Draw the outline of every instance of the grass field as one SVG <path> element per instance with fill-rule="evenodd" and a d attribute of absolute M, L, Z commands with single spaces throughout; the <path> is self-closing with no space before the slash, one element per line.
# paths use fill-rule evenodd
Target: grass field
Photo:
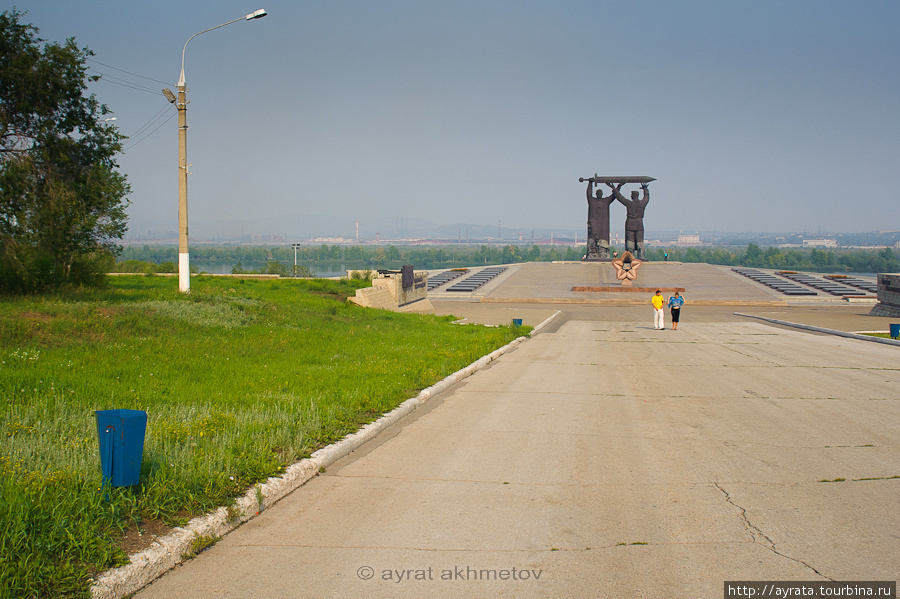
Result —
<path fill-rule="evenodd" d="M 176 278 L 129 276 L 112 278 L 110 289 L 54 296 L 0 298 L 0 570 L 0 597 L 85 597 L 93 574 L 127 561 L 120 544 L 124 533 L 142 521 L 161 521 L 171 525 L 228 503 L 247 488 L 375 418 L 430 385 L 522 334 L 522 329 L 454 325 L 449 317 L 410 315 L 359 308 L 345 301 L 361 282 L 315 280 L 254 280 L 194 277 L 190 296 L 178 293 Z M 101 488 L 95 410 L 123 408 L 148 411 L 148 422 L 140 484 L 130 488 Z"/>

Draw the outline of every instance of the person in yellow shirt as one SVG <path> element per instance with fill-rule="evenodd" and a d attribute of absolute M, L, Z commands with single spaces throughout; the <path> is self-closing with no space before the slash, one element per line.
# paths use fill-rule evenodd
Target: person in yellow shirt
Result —
<path fill-rule="evenodd" d="M 664 314 L 663 307 L 665 301 L 661 293 L 661 290 L 656 290 L 655 294 L 651 299 L 651 303 L 654 309 L 654 328 L 658 330 L 664 330 L 665 326 L 664 321 Z"/>

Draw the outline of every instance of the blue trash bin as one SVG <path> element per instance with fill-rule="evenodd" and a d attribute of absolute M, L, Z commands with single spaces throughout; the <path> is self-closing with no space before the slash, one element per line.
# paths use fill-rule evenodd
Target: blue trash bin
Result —
<path fill-rule="evenodd" d="M 890 330 L 890 337 L 894 339 L 897 339 L 900 335 L 900 324 L 889 324 Z"/>
<path fill-rule="evenodd" d="M 512 322 L 513 322 L 513 326 L 518 327 L 522 326 L 523 322 L 523 319 L 513 319 Z"/>
<path fill-rule="evenodd" d="M 116 487 L 136 485 L 139 481 L 147 419 L 146 411 L 118 409 L 112 410 L 95 411 L 102 471 L 104 482 Z"/>

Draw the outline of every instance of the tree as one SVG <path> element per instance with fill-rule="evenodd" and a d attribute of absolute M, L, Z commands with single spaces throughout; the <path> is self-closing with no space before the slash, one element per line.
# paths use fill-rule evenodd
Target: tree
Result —
<path fill-rule="evenodd" d="M 389 245 L 387 249 L 387 258 L 392 261 L 399 261 L 402 259 L 400 249 L 393 245 Z"/>
<path fill-rule="evenodd" d="M 878 259 L 875 266 L 875 272 L 889 272 L 887 273 L 897 272 L 900 263 L 894 253 L 890 248 L 885 248 L 878 252 Z"/>
<path fill-rule="evenodd" d="M 764 267 L 764 255 L 761 249 L 757 244 L 749 243 L 743 260 L 743 265 L 750 267 Z"/>
<path fill-rule="evenodd" d="M 39 39 L 37 27 L 19 22 L 23 14 L 14 9 L 0 13 L 0 291 L 35 290 L 67 283 L 93 283 L 103 274 L 102 263 L 109 261 L 122 249 L 114 243 L 126 233 L 126 196 L 130 190 L 124 175 L 118 173 L 115 159 L 124 137 L 101 118 L 110 111 L 92 95 L 86 95 L 87 83 L 100 78 L 87 74 L 86 60 L 93 52 L 78 47 L 72 37 L 62 44 Z"/>
<path fill-rule="evenodd" d="M 503 247 L 501 254 L 501 263 L 508 264 L 522 261 L 522 255 L 518 246 L 512 245 L 508 245 Z"/>
<path fill-rule="evenodd" d="M 270 260 L 272 261 L 267 261 L 266 265 L 261 274 L 271 274 L 278 275 L 284 277 L 288 276 L 289 269 L 287 265 L 277 260 Z"/>
<path fill-rule="evenodd" d="M 698 263 L 702 261 L 702 256 L 699 248 L 691 247 L 686 250 L 684 258 L 684 262 L 693 263 Z"/>
<path fill-rule="evenodd" d="M 817 267 L 821 267 L 826 265 L 827 261 L 827 253 L 821 250 L 817 249 L 812 249 L 810 256 L 810 260 L 813 265 Z"/>

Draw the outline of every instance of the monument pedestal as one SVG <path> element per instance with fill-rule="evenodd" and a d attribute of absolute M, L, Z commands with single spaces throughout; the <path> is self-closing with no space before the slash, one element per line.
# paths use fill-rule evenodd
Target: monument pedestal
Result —
<path fill-rule="evenodd" d="M 877 275 L 877 285 L 878 283 L 877 296 L 878 302 L 869 313 L 870 316 L 881 316 L 895 318 L 900 318 L 900 273 L 882 273 Z"/>

